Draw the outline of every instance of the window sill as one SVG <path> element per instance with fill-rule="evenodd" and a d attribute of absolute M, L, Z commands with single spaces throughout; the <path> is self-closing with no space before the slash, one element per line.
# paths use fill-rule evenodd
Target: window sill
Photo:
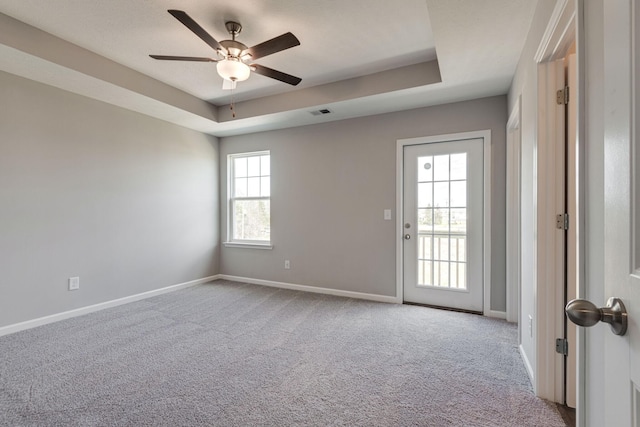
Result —
<path fill-rule="evenodd" d="M 265 250 L 269 250 L 273 249 L 273 245 L 269 243 L 251 243 L 231 242 L 222 242 L 225 247 L 235 248 L 256 249 Z"/>

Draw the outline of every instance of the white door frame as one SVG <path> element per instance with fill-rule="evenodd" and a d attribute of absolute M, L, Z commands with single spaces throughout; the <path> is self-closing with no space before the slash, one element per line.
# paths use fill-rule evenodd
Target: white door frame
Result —
<path fill-rule="evenodd" d="M 538 80 L 537 155 L 537 180 L 535 193 L 537 209 L 535 213 L 537 254 L 534 281 L 536 288 L 535 314 L 537 319 L 534 342 L 536 357 L 536 375 L 533 382 L 535 392 L 537 396 L 556 402 L 564 402 L 564 370 L 562 358 L 556 353 L 555 339 L 564 336 L 564 289 L 559 289 L 555 284 L 564 278 L 564 258 L 560 264 L 557 259 L 544 256 L 557 248 L 564 236 L 560 236 L 555 227 L 555 214 L 559 214 L 556 187 L 565 168 L 556 168 L 555 161 L 557 154 L 552 142 L 559 131 L 553 122 L 552 115 L 544 108 L 554 90 L 549 85 L 556 84 L 541 74 L 542 64 L 564 58 L 575 40 L 577 44 L 578 60 L 578 85 L 582 85 L 584 81 L 584 70 L 580 63 L 583 59 L 581 53 L 581 42 L 576 30 L 582 19 L 576 17 L 582 0 L 558 0 L 534 58 L 536 63 L 541 64 L 538 69 Z M 583 99 L 577 98 L 577 139 L 583 141 L 584 114 Z M 583 294 L 584 284 L 584 273 L 578 270 L 578 282 L 579 294 Z M 578 255 L 581 260 L 584 253 L 584 239 L 578 239 Z M 584 201 L 584 190 L 580 184 L 580 188 L 578 198 L 580 206 Z M 578 396 L 578 413 L 584 405 L 580 391 Z M 572 222 L 572 226 L 581 226 L 583 218 L 579 218 Z M 578 365 L 582 367 L 581 350 L 577 349 Z M 584 160 L 584 153 L 579 153 L 578 165 Z M 578 98 L 582 91 L 579 86 Z"/>
<path fill-rule="evenodd" d="M 521 263 L 521 152 L 521 132 L 520 128 L 521 116 L 521 97 L 519 97 L 510 115 L 507 125 L 507 160 L 506 183 L 506 299 L 506 321 L 517 323 L 520 311 Z M 520 334 L 517 341 L 520 345 Z"/>
<path fill-rule="evenodd" d="M 396 290 L 395 299 L 397 303 L 403 303 L 403 254 L 404 242 L 403 238 L 404 198 L 403 194 L 404 184 L 404 166 L 403 155 L 405 146 L 441 142 L 483 138 L 484 161 L 483 168 L 483 193 L 484 198 L 483 209 L 483 312 L 484 316 L 505 317 L 503 312 L 492 312 L 490 307 L 491 295 L 491 177 L 491 130 L 482 130 L 469 132 L 403 139 L 397 140 L 396 149 L 396 236 Z"/>

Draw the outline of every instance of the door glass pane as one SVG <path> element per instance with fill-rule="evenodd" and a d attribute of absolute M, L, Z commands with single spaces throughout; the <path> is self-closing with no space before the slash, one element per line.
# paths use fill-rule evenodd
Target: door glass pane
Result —
<path fill-rule="evenodd" d="M 457 272 L 457 278 L 456 287 L 459 289 L 467 289 L 466 272 L 467 263 L 456 263 L 455 264 L 451 264 L 456 266 Z"/>
<path fill-rule="evenodd" d="M 432 237 L 429 235 L 419 235 L 418 246 L 418 259 L 432 259 Z"/>
<path fill-rule="evenodd" d="M 433 185 L 433 201 L 434 207 L 448 207 L 450 202 L 449 193 L 449 182 L 438 182 Z"/>
<path fill-rule="evenodd" d="M 445 262 L 434 262 L 434 269 L 433 286 L 442 287 L 449 287 L 449 264 L 451 263 Z"/>
<path fill-rule="evenodd" d="M 449 235 L 433 235 L 434 243 L 434 259 L 439 260 L 449 260 Z"/>
<path fill-rule="evenodd" d="M 452 234 L 450 238 L 450 256 L 452 261 L 462 262 L 466 261 L 466 236 L 462 235 L 454 235 Z"/>
<path fill-rule="evenodd" d="M 450 221 L 450 230 L 452 234 L 466 234 L 467 228 L 467 220 L 466 216 L 467 210 L 463 208 L 459 209 L 450 209 L 451 216 Z"/>
<path fill-rule="evenodd" d="M 466 249 L 467 215 L 467 153 L 418 157 L 418 259 L 418 280 L 420 285 L 456 289 L 466 289 L 466 264 L 467 256 Z"/>
<path fill-rule="evenodd" d="M 418 164 L 417 168 L 418 174 L 418 182 L 428 182 L 433 180 L 433 156 L 427 156 L 425 157 L 418 157 Z"/>
<path fill-rule="evenodd" d="M 467 201 L 466 186 L 466 181 L 452 181 L 450 184 L 450 207 L 466 207 Z"/>
<path fill-rule="evenodd" d="M 422 260 L 418 262 L 418 285 L 427 286 L 431 286 L 433 282 L 432 281 L 432 271 L 433 261 L 422 261 Z"/>
<path fill-rule="evenodd" d="M 433 184 L 429 182 L 430 183 L 418 183 L 418 207 L 420 208 L 433 207 Z"/>
<path fill-rule="evenodd" d="M 433 218 L 434 226 L 433 228 L 434 232 L 445 233 L 449 233 L 449 209 L 434 209 Z"/>
<path fill-rule="evenodd" d="M 418 209 L 418 231 L 421 232 L 432 233 L 433 229 L 433 209 Z"/>
<path fill-rule="evenodd" d="M 434 177 L 434 181 L 445 181 L 449 180 L 449 155 L 441 155 L 439 156 L 434 156 L 434 167 L 433 165 L 434 173 L 433 171 Z"/>
<path fill-rule="evenodd" d="M 467 153 L 462 153 L 458 154 L 451 154 L 451 173 L 450 180 L 465 180 L 467 172 Z"/>
<path fill-rule="evenodd" d="M 450 263 L 450 279 L 451 287 L 454 288 L 458 288 L 458 274 L 457 263 Z"/>
<path fill-rule="evenodd" d="M 465 270 L 467 264 L 457 262 L 455 263 L 451 263 L 450 265 L 451 287 L 458 289 L 466 289 Z"/>

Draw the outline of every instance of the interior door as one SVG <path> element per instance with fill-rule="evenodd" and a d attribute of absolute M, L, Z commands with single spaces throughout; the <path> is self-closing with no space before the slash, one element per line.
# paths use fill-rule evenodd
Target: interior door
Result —
<path fill-rule="evenodd" d="M 404 240 L 403 279 L 403 301 L 481 312 L 483 307 L 483 138 L 469 139 L 404 146 L 403 233 Z"/>
<path fill-rule="evenodd" d="M 605 334 L 605 419 L 616 425 L 640 426 L 640 417 L 638 413 L 640 401 L 640 339 L 638 325 L 640 318 L 640 232 L 637 212 L 640 207 L 638 192 L 638 177 L 637 136 L 633 136 L 633 110 L 633 80 L 640 84 L 632 57 L 632 1 L 627 1 L 605 2 L 604 31 L 605 78 L 604 105 L 604 145 L 605 215 L 604 222 L 605 248 L 605 298 L 617 297 L 622 299 L 629 314 L 630 326 L 626 336 L 622 337 L 609 333 Z"/>
<path fill-rule="evenodd" d="M 625 336 L 614 335 L 606 325 L 598 325 L 586 331 L 587 340 L 598 341 L 604 333 L 602 348 L 587 345 L 586 365 L 600 361 L 603 365 L 603 393 L 590 393 L 589 388 L 595 385 L 587 376 L 587 407 L 600 408 L 607 426 L 640 426 L 640 216 L 640 186 L 638 182 L 640 169 L 637 122 L 639 106 L 637 64 L 639 46 L 631 41 L 639 38 L 632 28 L 638 29 L 638 11 L 631 0 L 622 0 L 613 2 L 603 1 L 604 100 L 602 117 L 591 113 L 587 106 L 587 121 L 591 119 L 602 121 L 604 133 L 604 157 L 602 161 L 604 182 L 604 234 L 604 298 L 617 297 L 622 300 L 628 312 L 629 328 Z M 600 307 L 606 301 L 591 301 Z M 588 290 L 597 289 L 595 284 L 588 284 Z"/>

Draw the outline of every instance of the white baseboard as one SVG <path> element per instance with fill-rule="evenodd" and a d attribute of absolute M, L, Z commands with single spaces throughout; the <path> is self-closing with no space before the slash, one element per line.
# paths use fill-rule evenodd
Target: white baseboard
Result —
<path fill-rule="evenodd" d="M 398 299 L 394 296 L 388 296 L 349 291 L 327 288 L 272 281 L 220 274 L 217 278 L 226 280 L 259 285 L 278 288 L 331 295 L 345 297 L 388 303 L 399 303 Z"/>
<path fill-rule="evenodd" d="M 47 316 L 34 319 L 2 327 L 0 327 L 0 336 L 2 336 L 43 325 L 83 315 L 132 302 L 148 298 L 162 294 L 209 282 L 220 278 L 219 275 L 215 275 L 166 287 L 129 296 L 88 306 Z"/>
<path fill-rule="evenodd" d="M 489 310 L 487 317 L 496 318 L 506 320 L 507 316 L 506 312 L 501 311 Z"/>
<path fill-rule="evenodd" d="M 519 345 L 518 348 L 524 363 L 524 364 L 532 385 L 534 384 L 534 374 L 533 369 L 529 360 L 522 346 L 523 345 Z"/>

